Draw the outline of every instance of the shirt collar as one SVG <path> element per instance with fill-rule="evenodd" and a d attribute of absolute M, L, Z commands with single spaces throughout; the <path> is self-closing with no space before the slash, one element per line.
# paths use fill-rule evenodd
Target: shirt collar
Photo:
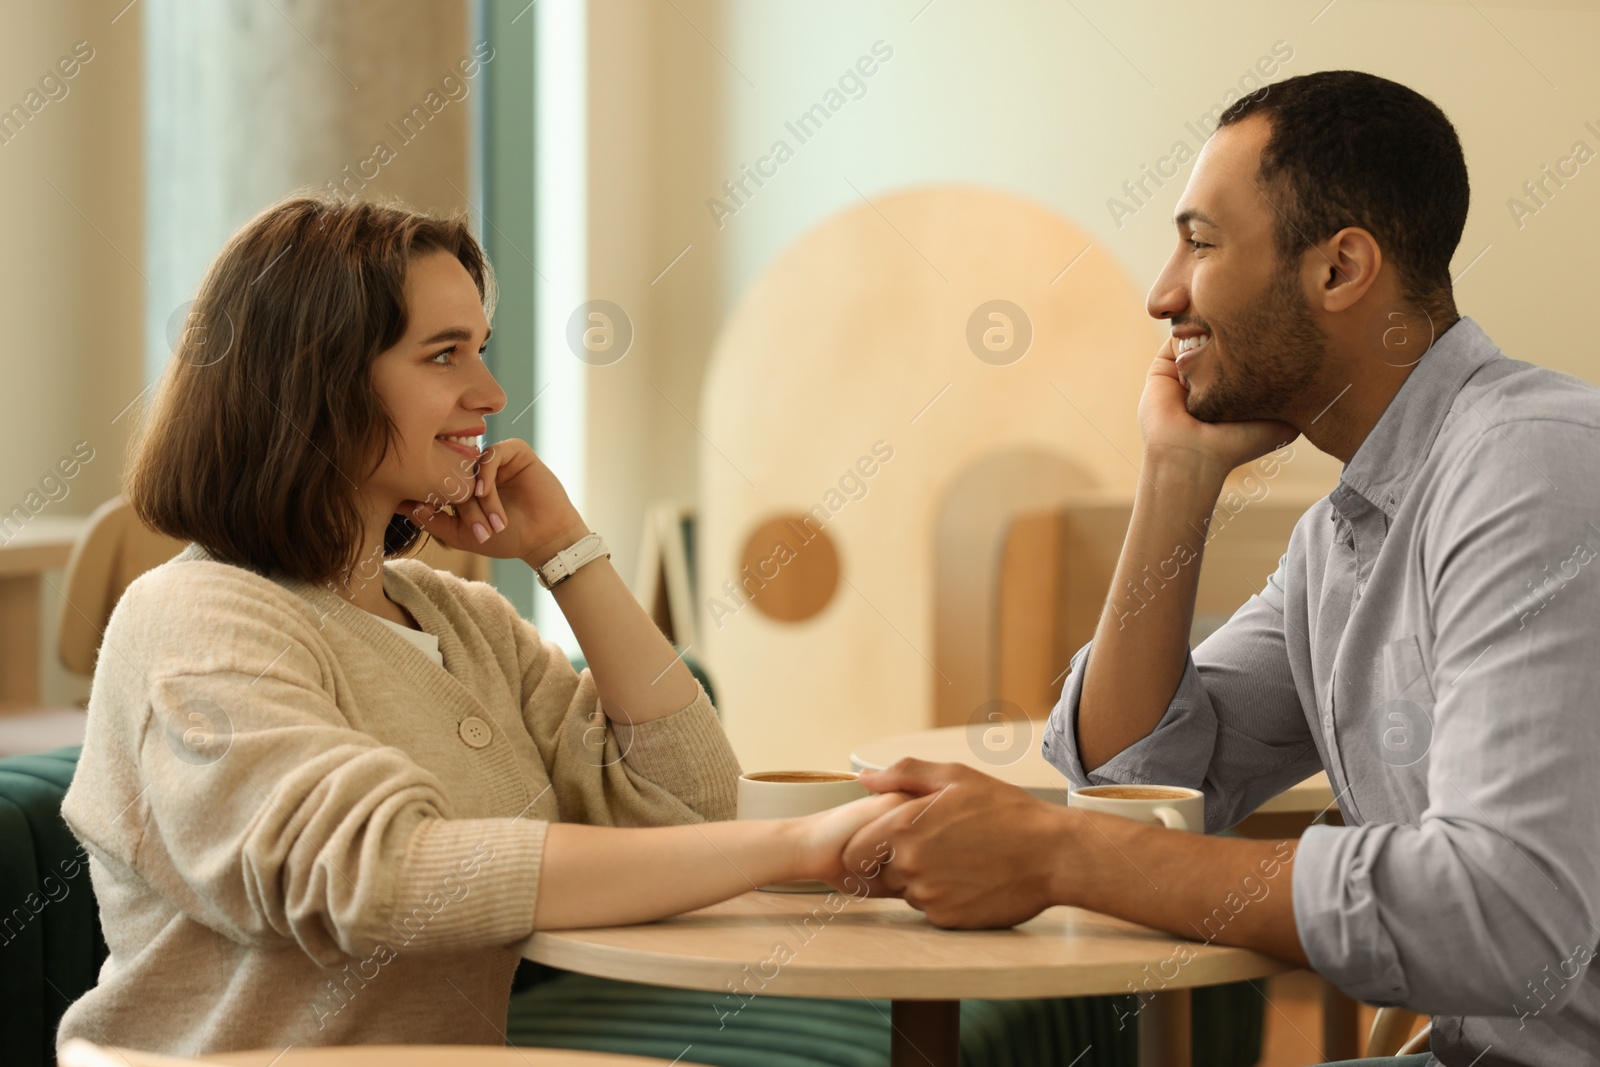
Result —
<path fill-rule="evenodd" d="M 1353 493 L 1393 519 L 1422 460 L 1427 456 L 1445 418 L 1465 383 L 1486 363 L 1500 356 L 1500 350 L 1471 317 L 1462 316 L 1427 350 L 1341 473 L 1340 484 L 1329 497 L 1337 510 L 1344 513 Z"/>

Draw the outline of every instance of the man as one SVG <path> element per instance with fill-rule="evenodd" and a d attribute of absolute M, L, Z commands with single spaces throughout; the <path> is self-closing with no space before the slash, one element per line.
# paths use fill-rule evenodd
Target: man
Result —
<path fill-rule="evenodd" d="M 1138 406 L 1145 453 L 1129 530 L 1094 641 L 1079 651 L 1045 731 L 1044 754 L 1073 784 L 1154 783 L 1202 788 L 1209 832 L 1224 829 L 1291 784 L 1325 768 L 1348 826 L 1312 826 L 1297 843 L 1206 837 L 1053 805 L 960 766 L 906 761 L 862 779 L 871 788 L 921 795 L 862 831 L 845 851 L 853 864 L 887 838 L 895 852 L 879 879 L 942 927 L 1010 926 L 1055 903 L 1083 906 L 1197 939 L 1254 948 L 1314 969 L 1357 1000 L 1433 1014 L 1432 1051 L 1446 1065 L 1556 1065 L 1600 1063 L 1600 980 L 1587 969 L 1600 933 L 1600 648 L 1600 565 L 1600 391 L 1574 378 L 1507 358 L 1454 303 L 1448 266 L 1468 213 L 1468 175 L 1454 130 L 1437 106 L 1402 85 L 1358 72 L 1332 71 L 1292 78 L 1233 104 L 1200 154 L 1176 212 L 1178 246 L 1148 296 L 1148 313 L 1172 324 Z M 1262 591 L 1191 653 L 1188 646 L 1205 529 L 1228 471 L 1300 435 L 1345 463 L 1338 487 L 1299 519 L 1282 560 Z"/>

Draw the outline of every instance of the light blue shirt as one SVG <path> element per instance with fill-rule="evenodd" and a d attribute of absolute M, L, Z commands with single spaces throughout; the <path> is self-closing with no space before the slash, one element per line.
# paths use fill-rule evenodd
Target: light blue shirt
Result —
<path fill-rule="evenodd" d="M 1312 826 L 1300 841 L 1291 894 L 1303 948 L 1316 970 L 1355 999 L 1433 1014 L 1433 1053 L 1448 1066 L 1600 1064 L 1600 979 L 1588 966 L 1600 937 L 1600 462 L 1600 390 L 1576 378 L 1505 357 L 1472 319 L 1461 318 L 1427 351 L 1342 473 L 1338 487 L 1299 518 L 1285 554 L 1263 589 L 1190 654 L 1176 692 L 1155 730 L 1089 775 L 1078 761 L 1076 717 L 1089 644 L 1078 652 L 1045 732 L 1043 754 L 1078 787 L 1109 782 L 1189 785 L 1205 791 L 1208 832 L 1230 827 L 1261 803 L 1318 770 L 1326 770 L 1348 826 Z"/>

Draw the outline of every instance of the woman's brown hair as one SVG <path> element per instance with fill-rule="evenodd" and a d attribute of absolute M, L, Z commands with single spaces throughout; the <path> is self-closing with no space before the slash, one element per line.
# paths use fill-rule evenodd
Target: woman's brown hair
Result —
<path fill-rule="evenodd" d="M 277 202 L 246 223 L 226 244 L 205 274 L 144 424 L 131 449 L 124 490 L 137 516 L 155 531 L 198 544 L 220 560 L 267 574 L 318 582 L 347 581 L 361 554 L 364 524 L 357 493 L 388 453 L 397 430 L 370 382 L 372 361 L 402 337 L 408 325 L 403 295 L 408 265 L 417 256 L 440 251 L 455 255 L 471 276 L 491 318 L 496 297 L 493 271 L 463 217 L 435 218 L 397 206 L 300 195 Z M 401 555 L 416 544 L 420 530 L 398 515 L 385 535 L 384 556 Z"/>

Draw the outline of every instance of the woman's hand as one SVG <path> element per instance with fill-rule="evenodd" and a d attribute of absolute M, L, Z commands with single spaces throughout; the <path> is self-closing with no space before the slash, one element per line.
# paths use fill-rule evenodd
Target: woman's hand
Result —
<path fill-rule="evenodd" d="M 424 501 L 405 500 L 398 511 L 449 547 L 501 559 L 522 558 L 537 567 L 589 533 L 558 479 L 540 460 L 525 440 L 510 438 L 492 445 L 479 456 L 476 476 L 458 501 L 440 497 Z M 454 516 L 441 510 L 447 502 L 453 504 Z"/>
<path fill-rule="evenodd" d="M 913 798 L 910 793 L 888 792 L 859 799 L 795 821 L 800 828 L 801 862 L 805 878 L 819 880 L 852 892 L 850 882 L 859 887 L 861 879 L 874 879 L 886 856 L 865 860 L 860 864 L 861 871 L 846 865 L 842 857 L 845 846 L 861 829 Z"/>

